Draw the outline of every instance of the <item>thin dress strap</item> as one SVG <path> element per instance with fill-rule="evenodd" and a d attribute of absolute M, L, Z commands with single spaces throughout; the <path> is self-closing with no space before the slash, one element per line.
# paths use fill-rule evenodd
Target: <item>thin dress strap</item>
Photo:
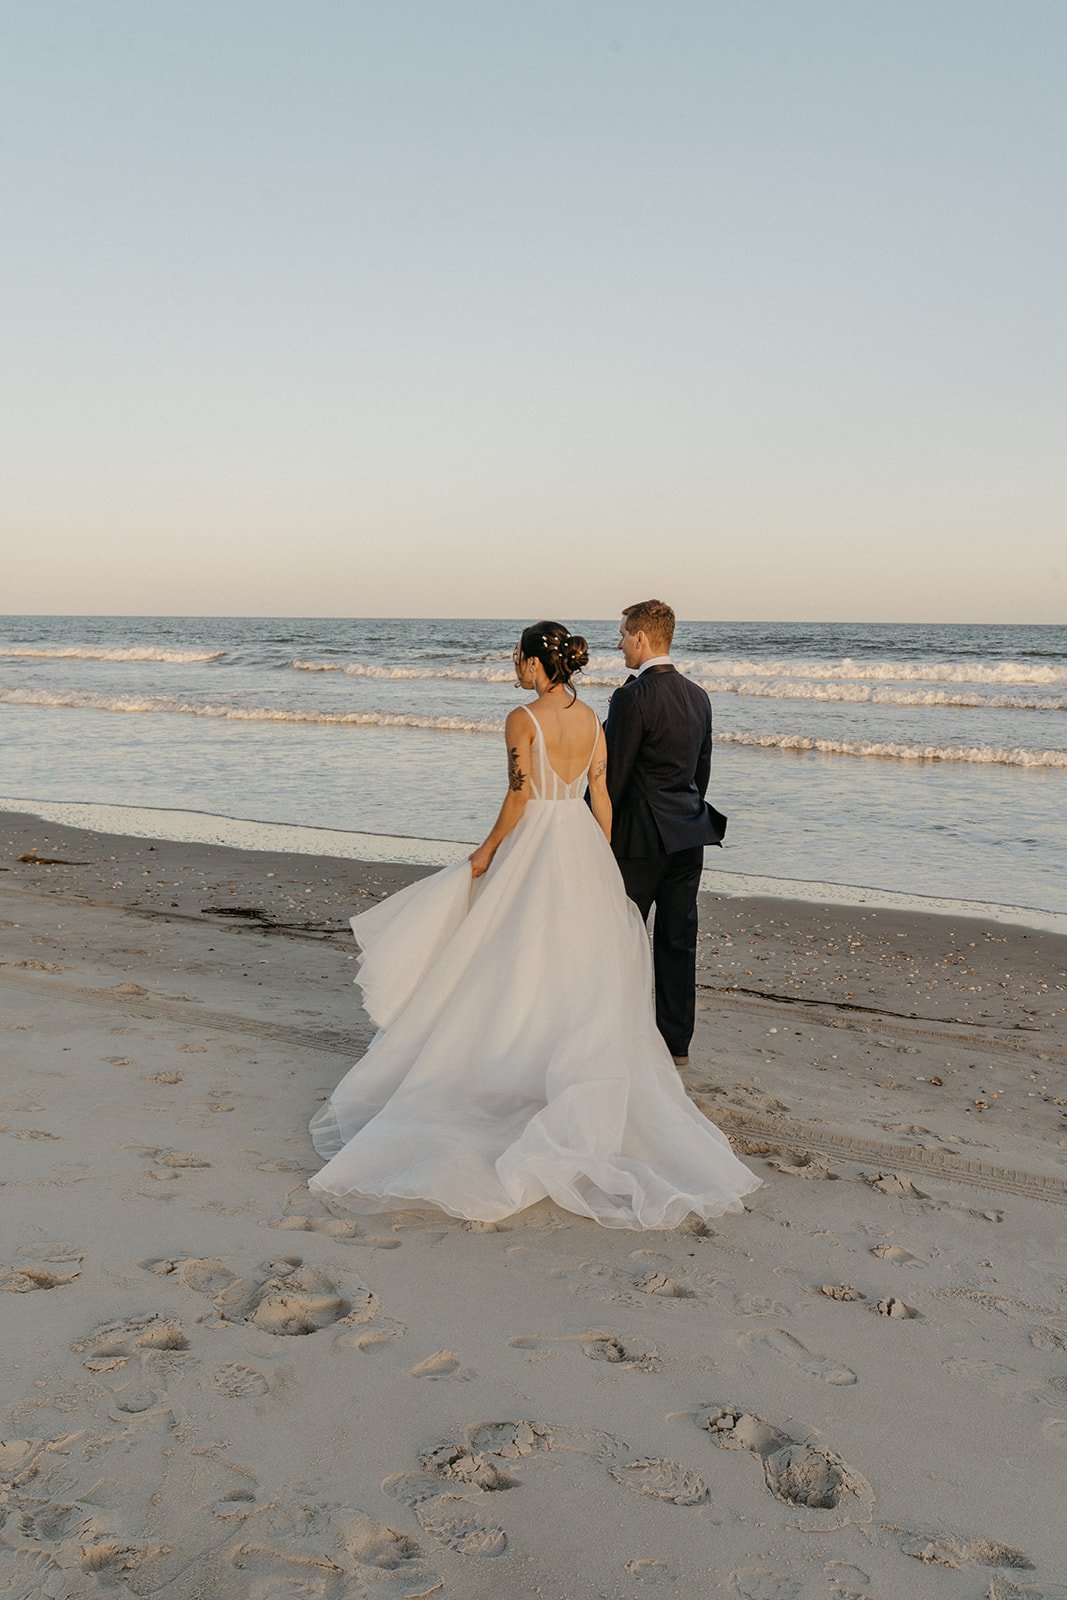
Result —
<path fill-rule="evenodd" d="M 534 746 L 537 751 L 538 769 L 533 786 L 537 797 L 545 797 L 547 782 L 546 766 L 547 762 L 546 747 L 542 729 L 538 720 L 527 705 L 523 704 L 520 708 L 526 711 L 535 727 Z"/>
<path fill-rule="evenodd" d="M 594 711 L 595 730 L 593 744 L 586 764 L 585 775 L 588 775 L 590 769 L 594 758 L 599 741 L 601 732 L 601 723 L 599 718 Z"/>

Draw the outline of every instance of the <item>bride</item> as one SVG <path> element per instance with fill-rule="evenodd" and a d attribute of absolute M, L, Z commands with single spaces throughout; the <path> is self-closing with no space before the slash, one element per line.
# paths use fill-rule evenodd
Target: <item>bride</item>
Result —
<path fill-rule="evenodd" d="M 760 1186 L 721 1133 L 689 1100 L 654 1020 L 650 947 L 639 911 L 628 898 L 608 842 L 611 828 L 604 733 L 594 712 L 578 699 L 571 680 L 589 660 L 586 641 L 556 622 L 526 627 L 514 652 L 518 683 L 537 697 L 509 713 L 505 726 L 508 790 L 490 834 L 466 861 L 410 885 L 351 921 L 362 955 L 358 983 L 378 1032 L 362 1060 L 352 1068 L 311 1122 L 311 1138 L 326 1164 L 309 1185 L 361 1212 L 436 1208 L 466 1220 L 496 1221 L 546 1198 L 611 1228 L 675 1228 L 693 1211 L 704 1219 L 742 1210 L 739 1198 Z"/>

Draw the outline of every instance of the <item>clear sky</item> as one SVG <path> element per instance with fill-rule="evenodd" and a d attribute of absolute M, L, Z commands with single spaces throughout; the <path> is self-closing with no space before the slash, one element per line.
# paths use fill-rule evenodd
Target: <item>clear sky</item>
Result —
<path fill-rule="evenodd" d="M 0 612 L 603 615 L 654 592 L 691 618 L 1067 621 L 1067 94 L 1067 3 L 1057 0 L 210 0 L 3 0 L 0 78 L 3 358 Z"/>

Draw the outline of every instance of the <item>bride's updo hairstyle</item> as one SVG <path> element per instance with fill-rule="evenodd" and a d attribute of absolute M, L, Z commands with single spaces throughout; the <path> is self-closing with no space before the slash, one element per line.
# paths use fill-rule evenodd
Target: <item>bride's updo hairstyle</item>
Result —
<path fill-rule="evenodd" d="M 526 660 L 538 659 L 552 685 L 561 684 L 574 694 L 571 679 L 587 665 L 589 658 L 589 647 L 584 637 L 571 633 L 564 625 L 550 621 L 543 621 L 525 628 L 519 641 L 519 655 Z"/>

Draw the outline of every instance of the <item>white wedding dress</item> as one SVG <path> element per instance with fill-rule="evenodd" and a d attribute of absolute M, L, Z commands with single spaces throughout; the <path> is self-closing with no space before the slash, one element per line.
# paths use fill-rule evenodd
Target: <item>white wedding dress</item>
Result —
<path fill-rule="evenodd" d="M 366 1009 L 380 1031 L 310 1124 L 314 1146 L 327 1163 L 309 1185 L 361 1212 L 437 1208 L 459 1218 L 493 1222 L 549 1197 L 562 1207 L 613 1228 L 672 1228 L 694 1212 L 704 1219 L 742 1210 L 740 1199 L 761 1183 L 732 1153 L 726 1137 L 690 1102 L 654 1020 L 649 939 L 602 832 L 583 800 L 590 761 L 576 780 L 564 782 L 550 765 L 540 724 L 534 727 L 530 800 L 521 821 L 503 841 L 487 874 L 474 881 L 467 861 L 414 883 L 351 921 L 363 957 L 358 978 Z"/>

